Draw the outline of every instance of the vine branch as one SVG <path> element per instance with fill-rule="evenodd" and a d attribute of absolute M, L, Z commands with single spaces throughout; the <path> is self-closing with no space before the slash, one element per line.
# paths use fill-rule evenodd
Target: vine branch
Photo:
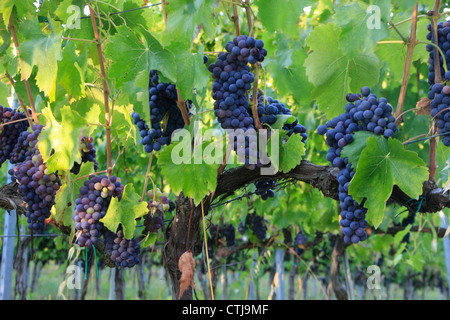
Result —
<path fill-rule="evenodd" d="M 107 167 L 108 177 L 111 177 L 112 173 L 111 143 L 110 115 L 109 104 L 109 91 L 107 81 L 106 73 L 104 63 L 104 59 L 101 44 L 99 32 L 95 18 L 94 9 L 93 11 L 92 3 L 89 3 L 89 7 L 91 20 L 94 32 L 96 43 L 97 41 L 97 48 L 102 77 L 105 112 L 106 137 L 107 161 Z"/>

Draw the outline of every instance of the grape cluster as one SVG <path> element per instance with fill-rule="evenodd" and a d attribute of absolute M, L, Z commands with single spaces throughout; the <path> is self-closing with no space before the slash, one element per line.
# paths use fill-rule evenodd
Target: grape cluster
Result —
<path fill-rule="evenodd" d="M 25 114 L 13 109 L 6 107 L 0 106 L 0 167 L 6 160 L 10 160 L 13 150 L 18 141 L 19 137 L 24 132 L 28 129 L 29 125 L 28 121 L 22 121 L 11 123 L 10 122 L 19 120 L 27 118 Z"/>
<path fill-rule="evenodd" d="M 246 216 L 244 225 L 241 221 L 238 227 L 238 229 L 239 233 L 243 234 L 246 230 L 248 227 L 253 232 L 260 241 L 264 241 L 266 237 L 267 227 L 267 221 L 261 216 L 260 216 L 255 213 L 251 213 Z"/>
<path fill-rule="evenodd" d="M 26 131 L 21 132 L 15 145 L 11 153 L 10 160 L 11 164 L 18 164 L 30 159 L 34 153 L 34 151 L 37 147 L 38 140 L 37 139 L 43 128 L 43 125 L 33 125 L 32 132 Z"/>
<path fill-rule="evenodd" d="M 435 83 L 431 88 L 429 92 L 429 97 L 433 97 L 430 103 L 430 110 L 431 116 L 436 119 L 436 125 L 439 134 L 445 134 L 450 133 L 450 86 L 444 85 L 444 86 L 439 83 Z M 442 141 L 445 146 L 450 146 L 450 135 L 443 135 Z"/>
<path fill-rule="evenodd" d="M 28 226 L 31 232 L 36 233 L 43 232 L 45 225 L 45 219 L 50 217 L 50 211 L 55 203 L 55 195 L 62 184 L 57 173 L 49 172 L 37 147 L 37 138 L 43 129 L 43 125 L 32 125 L 33 133 L 28 132 L 25 139 L 27 147 L 26 155 L 24 161 L 17 164 L 14 168 L 9 170 L 9 174 L 14 177 L 19 184 L 19 190 L 28 206 L 26 214 Z"/>
<path fill-rule="evenodd" d="M 106 175 L 90 175 L 89 177 L 79 189 L 79 195 L 75 202 L 75 212 L 73 216 L 75 223 L 77 244 L 81 247 L 86 247 L 90 248 L 97 243 L 102 234 L 103 228 L 103 223 L 98 220 L 104 217 L 108 209 L 112 197 L 118 197 L 120 201 L 123 191 L 123 187 L 120 179 L 112 175 L 109 180 Z"/>
<path fill-rule="evenodd" d="M 277 100 L 269 96 L 265 97 L 262 94 L 258 93 L 258 104 L 257 109 L 259 120 L 263 124 L 273 125 L 278 119 L 277 115 L 292 115 L 291 110 Z M 302 142 L 305 143 L 308 137 L 306 128 L 298 122 L 298 118 L 296 120 L 290 123 L 285 123 L 282 129 L 286 131 L 288 136 L 291 136 L 293 133 L 302 135 Z"/>
<path fill-rule="evenodd" d="M 347 158 L 341 158 L 341 151 L 345 146 L 353 141 L 353 134 L 358 131 L 369 131 L 386 138 L 393 137 L 397 130 L 395 119 L 392 115 L 392 108 L 385 98 L 377 98 L 368 87 L 363 87 L 360 94 L 349 94 L 345 97 L 349 103 L 345 107 L 346 112 L 318 127 L 317 132 L 322 135 L 326 134 L 326 142 L 329 147 L 326 159 L 335 167 L 339 168 L 339 173 L 337 177 L 339 185 L 339 196 L 341 211 L 340 215 L 341 217 L 340 223 L 345 243 L 357 243 L 368 238 L 365 229 L 368 225 L 365 216 L 367 209 L 355 201 L 352 196 L 348 194 L 348 186 L 355 173 Z"/>
<path fill-rule="evenodd" d="M 167 194 L 161 192 L 157 187 L 154 193 L 153 190 L 148 191 L 147 194 L 150 200 L 147 202 L 148 204 L 149 213 L 145 216 L 144 220 L 144 224 L 146 232 L 158 233 L 159 229 L 161 229 L 163 222 L 164 212 L 169 211 L 170 209 L 170 202 Z"/>
<path fill-rule="evenodd" d="M 248 92 L 251 88 L 254 81 L 254 77 L 248 64 L 254 64 L 259 61 L 262 62 L 268 51 L 263 48 L 264 44 L 262 40 L 256 40 L 252 37 L 241 35 L 226 44 L 225 48 L 227 52 L 219 54 L 217 60 L 213 63 L 209 65 L 208 69 L 212 74 L 213 81 L 212 90 L 212 96 L 215 101 L 214 104 L 215 115 L 223 129 L 242 129 L 238 132 L 236 132 L 237 140 L 233 141 L 233 148 L 237 153 L 239 161 L 243 162 L 250 168 L 254 168 L 258 158 L 256 139 L 256 131 L 254 131 L 254 120 L 251 115 L 251 111 L 250 104 L 247 98 Z M 239 137 L 244 135 L 248 130 L 252 130 L 250 135 L 245 136 L 240 142 Z"/>
<path fill-rule="evenodd" d="M 109 231 L 105 237 L 105 246 L 107 251 L 111 258 L 111 260 L 115 262 L 116 266 L 124 268 L 126 267 L 130 268 L 134 266 L 139 263 L 139 259 L 140 247 L 139 243 L 134 239 L 129 240 L 125 238 L 122 230 L 118 230 L 116 234 Z"/>
<path fill-rule="evenodd" d="M 211 224 L 209 231 L 210 237 L 209 235 L 207 239 L 208 247 L 208 253 L 211 257 L 214 253 L 213 246 L 216 244 L 222 239 L 225 239 L 226 244 L 227 248 L 235 245 L 235 240 L 236 230 L 232 224 L 227 224 L 219 226 L 215 225 L 216 224 Z"/>
<path fill-rule="evenodd" d="M 444 22 L 439 22 L 437 26 L 437 33 L 438 39 L 437 43 L 434 40 L 432 29 L 432 25 L 429 23 L 427 27 L 429 32 L 425 38 L 430 41 L 437 44 L 442 51 L 445 57 L 446 62 L 447 66 L 450 66 L 450 21 L 446 21 Z M 429 53 L 429 57 L 428 62 L 429 66 L 428 79 L 428 83 L 432 86 L 435 82 L 435 72 L 434 53 L 437 49 L 430 44 L 426 44 L 426 49 Z M 443 57 L 438 53 L 439 59 L 440 71 L 442 76 L 447 80 L 450 80 L 450 72 L 445 73 L 445 70 L 443 64 Z M 429 98 L 432 99 L 432 97 Z"/>
<path fill-rule="evenodd" d="M 141 140 L 141 144 L 144 145 L 145 151 L 148 153 L 161 150 L 162 146 L 171 144 L 171 135 L 175 130 L 183 128 L 185 124 L 182 114 L 177 105 L 177 90 L 175 85 L 168 83 L 159 83 L 158 70 L 151 70 L 150 74 L 149 93 L 150 101 L 149 101 L 151 129 L 140 116 L 139 113 L 133 112 L 132 117 L 140 132 Z M 189 107 L 186 108 L 189 114 Z M 189 105 L 189 101 L 187 101 L 187 106 Z"/>
<path fill-rule="evenodd" d="M 270 179 L 262 179 L 264 180 L 259 180 L 254 183 L 256 188 L 255 193 L 256 194 L 260 196 L 262 200 L 267 200 L 270 196 L 270 198 L 274 197 L 275 194 L 273 189 L 277 186 L 276 180 Z"/>
<path fill-rule="evenodd" d="M 303 233 L 301 229 L 296 235 L 294 242 L 295 252 L 298 254 L 296 255 L 300 255 L 304 253 L 304 249 L 300 247 L 301 245 L 305 244 L 308 240 L 308 239 Z"/>
<path fill-rule="evenodd" d="M 92 162 L 94 163 L 94 170 L 96 171 L 98 168 L 98 163 L 96 159 L 96 151 L 94 147 L 93 140 L 93 138 L 89 136 L 89 137 L 84 136 L 80 138 L 80 141 L 81 163 Z M 72 174 L 78 174 L 82 164 L 76 163 L 75 162 L 71 170 Z"/>

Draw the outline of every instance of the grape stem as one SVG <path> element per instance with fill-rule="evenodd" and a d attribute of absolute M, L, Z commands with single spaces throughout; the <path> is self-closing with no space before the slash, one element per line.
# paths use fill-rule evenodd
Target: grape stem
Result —
<path fill-rule="evenodd" d="M 412 62 L 413 54 L 414 49 L 417 44 L 416 34 L 417 26 L 417 19 L 418 3 L 417 1 L 414 7 L 413 6 L 412 19 L 411 30 L 409 40 L 405 43 L 407 43 L 407 55 L 405 60 L 404 69 L 401 88 L 395 113 L 396 123 L 397 127 L 403 118 L 399 115 L 403 113 L 403 107 L 405 99 L 407 88 L 410 71 Z M 402 35 L 402 39 L 404 39 Z"/>
<path fill-rule="evenodd" d="M 257 108 L 258 104 L 257 99 L 258 101 L 258 91 L 259 75 L 261 67 L 261 65 L 258 61 L 254 66 L 254 81 L 252 99 L 251 106 L 253 117 L 255 122 L 255 126 L 257 130 L 262 129 L 262 127 L 261 123 L 259 119 Z"/>
<path fill-rule="evenodd" d="M 238 13 L 237 6 L 234 2 L 232 5 L 233 9 L 233 16 L 232 16 L 234 23 L 236 31 L 236 35 L 239 36 L 240 36 L 239 16 Z"/>
<path fill-rule="evenodd" d="M 403 34 L 399 31 L 391 19 L 389 22 L 389 23 L 391 26 L 397 33 L 402 39 L 403 41 L 403 43 L 408 44 L 408 42 L 409 42 L 407 38 L 403 36 Z M 413 13 L 413 18 L 414 16 L 414 11 Z M 417 14 L 417 11 L 416 12 Z M 413 23 L 414 25 L 414 22 Z"/>
<path fill-rule="evenodd" d="M 189 115 L 188 114 L 186 106 L 186 102 L 184 100 L 183 101 L 179 90 L 177 87 L 177 104 L 179 109 L 182 114 L 182 115 L 185 125 L 190 125 Z"/>
<path fill-rule="evenodd" d="M 148 181 L 150 177 L 151 163 L 152 165 L 153 152 L 151 152 L 149 158 L 149 160 L 147 170 L 145 175 L 144 186 L 142 194 L 140 201 L 142 201 L 144 200 L 147 189 Z M 153 186 L 154 184 L 152 180 Z"/>
<path fill-rule="evenodd" d="M 167 13 L 165 9 L 166 3 L 166 1 L 165 0 L 161 0 L 162 7 L 162 11 L 165 25 L 167 24 Z"/>
<path fill-rule="evenodd" d="M 97 42 L 97 49 L 99 58 L 99 62 L 102 76 L 103 88 L 104 101 L 105 109 L 105 124 L 106 138 L 107 160 L 107 169 L 108 177 L 111 177 L 112 173 L 111 146 L 110 112 L 109 107 L 109 91 L 107 81 L 106 73 L 104 63 L 104 59 L 102 51 L 100 37 L 99 32 L 95 18 L 95 14 L 91 2 L 89 5 L 90 14 L 96 42 Z"/>
<path fill-rule="evenodd" d="M 253 25 L 252 12 L 249 2 L 251 0 L 245 0 L 245 8 L 247 19 L 248 26 L 249 32 L 249 36 L 253 37 L 254 35 Z"/>
<path fill-rule="evenodd" d="M 437 168 L 436 158 L 437 138 L 430 138 L 429 165 L 429 180 L 435 183 L 435 175 Z M 440 16 L 439 12 L 440 0 L 435 0 L 433 11 L 432 24 L 432 29 L 434 42 L 436 46 L 438 42 L 437 31 L 437 27 L 439 16 Z M 442 78 L 440 66 L 439 55 L 438 51 L 434 50 L 435 83 L 439 83 L 442 82 Z M 435 122 L 432 126 L 432 135 L 436 135 L 436 127 Z"/>

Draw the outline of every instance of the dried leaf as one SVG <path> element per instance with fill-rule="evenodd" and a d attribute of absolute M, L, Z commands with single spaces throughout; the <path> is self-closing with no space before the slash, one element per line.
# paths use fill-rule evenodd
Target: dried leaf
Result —
<path fill-rule="evenodd" d="M 420 98 L 422 99 L 418 101 L 416 105 L 416 108 L 418 108 L 417 115 L 430 115 L 430 106 L 431 100 L 427 98 Z"/>
<path fill-rule="evenodd" d="M 179 279 L 180 284 L 180 288 L 179 299 L 189 287 L 190 285 L 195 289 L 194 277 L 195 269 L 195 261 L 193 256 L 191 250 L 188 250 L 180 256 L 178 263 L 178 267 L 182 274 L 180 280 Z"/>

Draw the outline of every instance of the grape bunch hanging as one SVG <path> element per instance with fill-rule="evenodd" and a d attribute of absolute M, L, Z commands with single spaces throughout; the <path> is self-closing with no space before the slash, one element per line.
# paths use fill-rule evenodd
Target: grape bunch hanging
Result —
<path fill-rule="evenodd" d="M 264 60 L 267 54 L 263 41 L 246 35 L 240 35 L 225 45 L 226 52 L 219 54 L 217 60 L 208 67 L 213 79 L 212 92 L 212 97 L 215 101 L 214 106 L 215 115 L 222 128 L 226 130 L 235 130 L 234 141 L 231 141 L 233 150 L 236 151 L 238 160 L 243 163 L 250 169 L 263 166 L 258 151 L 255 125 L 255 121 L 248 98 L 249 92 L 255 79 L 249 64 L 253 65 Z M 274 124 L 278 114 L 291 114 L 290 110 L 276 100 L 269 97 L 265 100 L 263 96 L 258 96 L 258 113 L 261 118 L 261 124 Z M 288 131 L 288 136 L 295 132 L 301 134 L 303 142 L 307 141 L 306 128 L 298 124 L 298 120 L 294 123 L 286 124 L 283 129 Z"/>
<path fill-rule="evenodd" d="M 9 160 L 13 157 L 16 157 L 13 151 L 15 147 L 18 142 L 19 138 L 29 127 L 28 121 L 23 121 L 26 119 L 26 115 L 19 111 L 6 107 L 0 106 L 0 167 L 5 161 Z"/>
<path fill-rule="evenodd" d="M 175 130 L 183 128 L 185 124 L 182 114 L 177 103 L 178 98 L 176 86 L 170 83 L 159 82 L 158 70 L 151 70 L 150 74 L 149 91 L 149 103 L 151 127 L 149 127 L 137 112 L 133 112 L 132 116 L 134 123 L 138 127 L 141 138 L 141 143 L 144 147 L 147 153 L 161 150 L 162 146 L 171 144 L 171 135 Z M 187 101 L 186 110 L 189 115 L 189 101 Z"/>
<path fill-rule="evenodd" d="M 393 137 L 397 129 L 394 118 L 392 114 L 393 109 L 388 103 L 387 99 L 382 97 L 378 99 L 376 95 L 371 92 L 369 87 L 363 87 L 360 93 L 354 94 L 351 93 L 346 96 L 348 103 L 345 107 L 346 112 L 334 118 L 326 123 L 326 125 L 320 125 L 317 129 L 318 134 L 326 136 L 326 142 L 329 147 L 326 159 L 335 167 L 339 168 L 339 172 L 337 178 L 339 184 L 340 216 L 340 223 L 344 237 L 344 241 L 349 244 L 366 240 L 368 236 L 365 230 L 368 226 L 365 216 L 367 209 L 355 201 L 352 196 L 348 194 L 349 184 L 355 173 L 347 158 L 341 157 L 342 148 L 352 142 L 354 133 L 360 131 L 368 131 L 388 138 Z"/>
<path fill-rule="evenodd" d="M 26 214 L 28 227 L 32 233 L 39 233 L 43 232 L 45 225 L 45 219 L 50 217 L 51 213 L 50 211 L 55 203 L 55 196 L 62 183 L 59 178 L 57 172 L 54 173 L 49 171 L 38 148 L 38 137 L 43 129 L 43 125 L 33 125 L 32 132 L 23 131 L 14 149 L 12 157 L 14 162 L 21 160 L 23 162 L 17 162 L 15 167 L 9 170 L 9 174 L 19 183 L 19 191 L 21 192 L 23 199 L 27 204 L 27 210 Z"/>

